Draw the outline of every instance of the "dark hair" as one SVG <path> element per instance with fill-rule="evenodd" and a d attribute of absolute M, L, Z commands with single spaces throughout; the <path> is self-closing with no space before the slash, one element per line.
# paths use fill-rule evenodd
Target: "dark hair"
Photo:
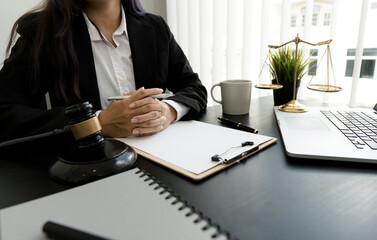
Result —
<path fill-rule="evenodd" d="M 68 104 L 72 103 L 76 100 L 81 100 L 79 89 L 79 63 L 74 49 L 71 26 L 74 18 L 80 14 L 85 5 L 85 0 L 45 0 L 33 10 L 26 13 L 17 20 L 13 26 L 11 32 L 11 36 L 6 51 L 8 57 L 10 50 L 17 33 L 21 34 L 26 32 L 35 31 L 35 36 L 32 41 L 30 49 L 27 49 L 30 53 L 29 63 L 30 69 L 29 75 L 31 80 L 32 91 L 38 91 L 40 84 L 41 69 L 42 63 L 40 57 L 42 50 L 47 52 L 49 56 L 55 72 L 55 79 L 53 79 L 54 93 L 61 100 Z M 138 0 L 120 0 L 126 13 L 136 16 L 141 16 L 146 13 Z M 11 60 L 12 56 L 4 62 Z"/>

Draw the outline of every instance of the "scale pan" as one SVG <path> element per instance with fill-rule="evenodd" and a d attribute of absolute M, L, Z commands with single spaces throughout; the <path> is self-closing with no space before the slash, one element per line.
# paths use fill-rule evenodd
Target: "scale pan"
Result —
<path fill-rule="evenodd" d="M 342 88 L 338 86 L 329 85 L 315 84 L 308 84 L 307 87 L 308 89 L 321 92 L 338 92 L 342 90 Z"/>
<path fill-rule="evenodd" d="M 254 88 L 265 89 L 271 89 L 275 90 L 283 88 L 283 85 L 275 84 L 259 84 L 254 86 L 256 87 Z"/>

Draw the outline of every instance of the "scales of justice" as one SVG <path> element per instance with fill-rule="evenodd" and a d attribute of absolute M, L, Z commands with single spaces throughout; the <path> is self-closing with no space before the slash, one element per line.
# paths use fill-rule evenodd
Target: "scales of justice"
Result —
<path fill-rule="evenodd" d="M 311 82 L 314 76 L 314 74 L 307 85 L 308 89 L 321 92 L 338 92 L 342 90 L 342 88 L 336 85 L 335 76 L 333 75 L 334 80 L 334 85 L 329 85 L 329 72 L 330 74 L 329 64 L 331 64 L 331 68 L 332 72 L 334 74 L 332 61 L 330 49 L 330 44 L 332 40 L 323 41 L 316 43 L 310 43 L 303 40 L 299 38 L 297 33 L 297 35 L 294 39 L 283 44 L 278 46 L 268 45 L 269 49 L 277 49 L 291 43 L 295 43 L 295 60 L 293 82 L 293 96 L 291 101 L 278 107 L 279 110 L 286 112 L 299 113 L 308 111 L 305 105 L 299 103 L 296 99 L 297 66 L 298 50 L 298 43 L 304 43 L 313 46 L 317 46 L 328 45 L 318 65 L 316 66 L 315 71 L 316 72 L 326 53 L 327 55 L 327 65 L 326 84 L 312 84 Z M 273 66 L 277 84 L 261 84 L 255 85 L 256 88 L 263 89 L 271 89 L 275 90 L 280 89 L 284 86 L 279 83 L 276 73 L 275 67 L 271 61 Z M 261 73 L 262 73 L 264 66 L 263 64 Z M 271 54 L 271 50 L 269 50 L 269 54 Z"/>

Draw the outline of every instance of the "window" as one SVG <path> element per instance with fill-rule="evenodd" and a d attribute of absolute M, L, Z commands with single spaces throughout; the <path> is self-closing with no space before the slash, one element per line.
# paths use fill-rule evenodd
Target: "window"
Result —
<path fill-rule="evenodd" d="M 346 67 L 346 71 L 345 76 L 348 77 L 352 77 L 354 64 L 354 60 L 347 60 Z"/>
<path fill-rule="evenodd" d="M 377 48 L 367 48 L 363 50 L 363 56 L 377 56 Z"/>
<path fill-rule="evenodd" d="M 312 76 L 316 76 L 317 60 L 318 53 L 318 49 L 310 49 L 310 58 L 311 62 L 309 64 L 308 69 L 309 67 L 308 71 L 308 75 Z"/>
<path fill-rule="evenodd" d="M 360 74 L 360 78 L 372 78 L 374 77 L 374 73 L 376 60 L 362 60 L 361 70 Z"/>
<path fill-rule="evenodd" d="M 310 56 L 314 57 L 318 56 L 318 49 L 310 49 Z"/>
<path fill-rule="evenodd" d="M 330 13 L 325 13 L 324 18 L 324 26 L 330 26 Z"/>
<path fill-rule="evenodd" d="M 305 25 L 305 15 L 306 7 L 302 7 L 300 11 L 301 13 L 302 18 L 301 19 L 301 26 L 304 27 Z"/>
<path fill-rule="evenodd" d="M 364 49 L 363 50 L 363 57 L 361 65 L 360 74 L 360 78 L 374 78 L 374 74 L 376 62 L 377 54 L 377 48 L 366 48 Z M 354 61 L 353 57 L 355 57 L 356 53 L 356 49 L 347 49 L 347 55 L 348 59 L 347 59 L 345 76 L 348 77 L 352 77 L 353 73 Z"/>
<path fill-rule="evenodd" d="M 363 50 L 363 56 L 371 56 L 375 58 L 377 57 L 377 48 L 366 48 L 364 49 Z M 355 56 L 356 52 L 356 49 L 347 49 L 347 56 Z"/>
<path fill-rule="evenodd" d="M 318 13 L 319 13 L 321 9 L 319 5 L 314 5 L 313 9 L 312 20 L 312 24 L 313 26 L 317 26 L 318 24 Z"/>
<path fill-rule="evenodd" d="M 360 73 L 360 78 L 373 78 L 374 76 L 374 72 L 375 68 L 376 60 L 362 60 L 361 68 Z M 354 64 L 354 60 L 347 60 L 345 77 L 352 77 L 353 73 Z"/>
<path fill-rule="evenodd" d="M 313 13 L 312 21 L 312 25 L 315 26 L 317 25 L 318 15 L 318 13 Z"/>
<path fill-rule="evenodd" d="M 296 27 L 296 16 L 291 16 L 291 27 Z"/>
<path fill-rule="evenodd" d="M 308 75 L 312 76 L 316 76 L 317 60 L 318 59 L 313 59 L 313 61 L 309 63 L 309 67 L 308 65 L 309 68 Z"/>

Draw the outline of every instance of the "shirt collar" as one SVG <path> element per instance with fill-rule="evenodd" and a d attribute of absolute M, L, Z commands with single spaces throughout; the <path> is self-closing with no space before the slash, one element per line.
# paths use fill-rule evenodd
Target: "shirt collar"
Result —
<path fill-rule="evenodd" d="M 120 35 L 125 34 L 125 35 L 128 39 L 127 27 L 126 22 L 126 18 L 123 6 L 121 6 L 121 22 L 119 27 L 118 28 L 114 33 L 114 35 Z"/>
<path fill-rule="evenodd" d="M 89 19 L 85 12 L 83 11 L 84 18 L 87 26 L 91 41 L 93 42 L 96 41 L 103 41 L 99 32 L 92 22 Z M 127 27 L 126 23 L 126 19 L 124 9 L 122 5 L 121 8 L 121 22 L 119 26 L 115 32 L 114 31 L 113 36 L 119 36 L 124 34 L 125 37 L 128 38 Z"/>

